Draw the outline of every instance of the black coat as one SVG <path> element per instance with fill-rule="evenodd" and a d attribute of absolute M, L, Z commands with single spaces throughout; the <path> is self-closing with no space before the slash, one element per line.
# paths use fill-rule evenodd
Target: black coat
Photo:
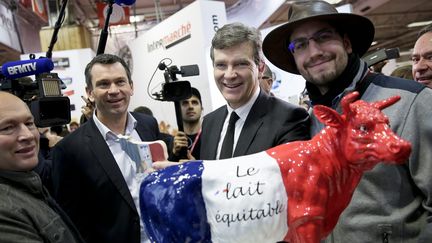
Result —
<path fill-rule="evenodd" d="M 53 154 L 52 176 L 53 186 L 53 196 L 75 224 L 85 240 L 89 243 L 111 242 L 115 243 L 119 242 L 140 243 L 140 219 L 132 197 L 124 178 L 104 138 L 96 126 L 94 120 L 91 119 L 75 131 L 63 139 L 54 147 Z M 160 135 L 157 122 L 153 117 L 135 113 L 134 116 L 137 121 L 136 129 L 142 141 L 151 141 L 160 139 Z"/>
<path fill-rule="evenodd" d="M 251 109 L 243 127 L 235 149 L 233 155 L 234 157 L 251 154 L 263 151 L 281 144 L 297 140 L 305 140 L 309 139 L 309 126 L 310 122 L 308 113 L 305 109 L 291 104 L 275 97 L 267 95 L 261 90 L 260 94 Z M 218 145 L 223 124 L 228 113 L 227 107 L 223 106 L 205 116 L 202 125 L 200 160 L 212 160 L 216 159 Z"/>

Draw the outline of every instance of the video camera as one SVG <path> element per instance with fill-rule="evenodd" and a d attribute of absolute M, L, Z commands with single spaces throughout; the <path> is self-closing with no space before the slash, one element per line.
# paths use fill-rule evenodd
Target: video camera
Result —
<path fill-rule="evenodd" d="M 381 49 L 374 52 L 362 58 L 367 64 L 369 68 L 370 67 L 378 63 L 383 61 L 392 59 L 399 58 L 400 56 L 399 48 L 391 48 L 387 49 Z"/>
<path fill-rule="evenodd" d="M 63 83 L 56 73 L 50 73 L 54 66 L 51 60 L 47 58 L 43 58 L 35 59 L 32 53 L 29 60 L 5 63 L 1 68 L 0 77 L 0 90 L 12 93 L 27 103 L 34 117 L 36 126 L 39 127 L 47 127 L 59 125 L 68 124 L 71 118 L 70 111 L 70 102 L 68 97 L 63 97 L 61 91 Z M 35 75 L 35 82 L 27 76 Z"/>
<path fill-rule="evenodd" d="M 183 77 L 191 76 L 195 76 L 199 75 L 199 69 L 198 65 L 193 65 L 181 66 L 179 71 L 177 66 L 173 65 L 168 67 L 163 61 L 158 66 L 159 70 L 164 70 L 164 76 L 165 82 L 162 86 L 162 90 L 158 93 L 152 94 L 155 95 L 157 100 L 166 101 L 180 101 L 191 97 L 191 86 L 189 81 L 178 81 L 176 75 L 179 74 Z"/>
<path fill-rule="evenodd" d="M 59 16 L 56 22 L 51 40 L 45 57 L 36 59 L 34 54 L 30 54 L 30 60 L 19 61 L 6 63 L 2 65 L 0 75 L 0 90 L 12 93 L 20 98 L 28 104 L 32 113 L 37 127 L 47 127 L 67 124 L 71 121 L 70 106 L 70 101 L 68 97 L 63 97 L 60 89 L 66 87 L 56 73 L 49 73 L 54 69 L 54 65 L 51 59 L 52 55 L 52 51 L 57 40 L 57 36 L 65 16 L 65 11 L 67 4 L 67 0 L 62 0 L 62 4 L 60 9 Z M 27 76 L 35 75 L 35 82 Z"/>

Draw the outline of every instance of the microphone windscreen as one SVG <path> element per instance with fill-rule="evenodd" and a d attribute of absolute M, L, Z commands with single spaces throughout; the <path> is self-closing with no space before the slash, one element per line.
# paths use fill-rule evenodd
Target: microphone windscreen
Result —
<path fill-rule="evenodd" d="M 118 5 L 123 6 L 128 5 L 132 5 L 134 4 L 136 0 L 115 0 L 115 3 Z"/>
<path fill-rule="evenodd" d="M 199 75 L 199 69 L 198 65 L 187 65 L 185 66 L 181 66 L 181 74 L 183 77 L 190 76 L 194 76 Z"/>
<path fill-rule="evenodd" d="M 25 60 L 19 61 L 9 62 L 2 65 L 2 73 L 6 78 L 13 79 L 42 73 L 49 72 L 54 69 L 54 65 L 51 59 L 47 58 L 41 58 L 37 59 Z"/>

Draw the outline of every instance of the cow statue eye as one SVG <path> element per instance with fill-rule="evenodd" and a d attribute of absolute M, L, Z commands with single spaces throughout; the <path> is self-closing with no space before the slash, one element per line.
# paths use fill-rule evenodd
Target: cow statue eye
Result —
<path fill-rule="evenodd" d="M 367 130 L 367 126 L 363 124 L 364 125 L 360 125 L 359 128 L 359 130 L 362 132 L 367 132 L 368 128 Z"/>

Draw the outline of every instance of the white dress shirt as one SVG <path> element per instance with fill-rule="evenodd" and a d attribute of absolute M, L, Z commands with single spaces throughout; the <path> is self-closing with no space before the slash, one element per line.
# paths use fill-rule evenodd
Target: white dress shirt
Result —
<path fill-rule="evenodd" d="M 248 115 L 252 107 L 259 95 L 260 89 L 259 87 L 258 87 L 251 98 L 247 103 L 240 107 L 235 110 L 233 109 L 227 104 L 227 107 L 228 113 L 225 119 L 224 124 L 221 131 L 220 138 L 217 149 L 217 155 L 216 159 L 218 160 L 219 159 L 222 146 L 228 127 L 230 115 L 234 110 L 239 117 L 239 118 L 235 124 L 234 140 L 233 147 L 233 153 L 234 153 L 238 140 L 245 122 Z"/>

